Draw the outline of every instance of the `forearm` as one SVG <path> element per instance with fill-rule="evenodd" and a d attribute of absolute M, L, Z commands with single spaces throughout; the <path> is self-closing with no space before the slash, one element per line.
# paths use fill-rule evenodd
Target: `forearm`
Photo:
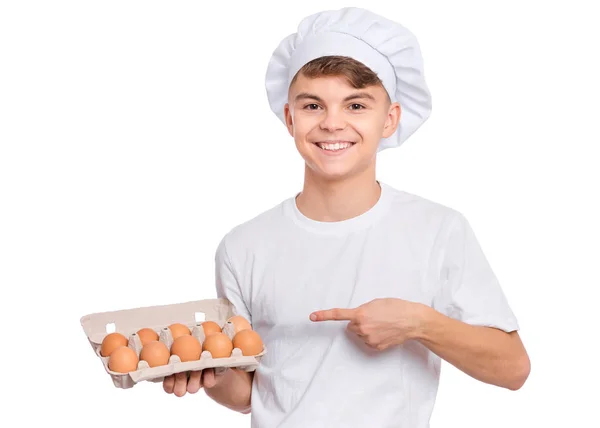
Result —
<path fill-rule="evenodd" d="M 218 403 L 232 410 L 243 413 L 249 413 L 250 411 L 253 372 L 247 372 L 237 369 L 229 369 L 223 374 L 224 378 L 215 386 L 211 388 L 205 388 L 206 394 L 212 399 Z"/>
<path fill-rule="evenodd" d="M 530 363 L 522 342 L 517 334 L 505 332 L 494 328 L 470 325 L 446 316 L 431 308 L 424 306 L 421 324 L 414 338 L 420 342 L 440 357 L 467 374 L 480 381 L 513 390 L 519 389 L 523 384 L 528 376 Z"/>

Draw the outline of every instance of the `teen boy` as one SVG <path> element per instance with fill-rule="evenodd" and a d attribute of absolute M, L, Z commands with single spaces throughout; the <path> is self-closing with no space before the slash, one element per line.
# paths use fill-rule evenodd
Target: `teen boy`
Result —
<path fill-rule="evenodd" d="M 349 8 L 315 14 L 302 20 L 297 33 L 284 39 L 274 53 L 265 79 L 270 105 L 286 126 L 306 164 L 303 191 L 233 229 L 222 239 L 216 255 L 217 295 L 228 298 L 265 341 L 268 351 L 254 374 L 231 369 L 218 376 L 211 370 L 167 378 L 163 388 L 179 396 L 203 388 L 212 399 L 233 410 L 252 414 L 252 427 L 429 427 L 437 390 L 442 358 L 477 380 L 513 390 L 519 389 L 528 377 L 530 361 L 517 332 L 519 326 L 466 218 L 454 209 L 391 187 L 376 178 L 376 154 L 383 149 L 401 145 L 429 116 L 431 105 L 418 44 L 413 35 L 402 26 L 363 9 Z"/>

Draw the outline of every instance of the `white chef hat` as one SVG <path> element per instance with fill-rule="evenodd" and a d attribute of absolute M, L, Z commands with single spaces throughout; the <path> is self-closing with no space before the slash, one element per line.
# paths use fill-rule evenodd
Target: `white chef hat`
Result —
<path fill-rule="evenodd" d="M 429 117 L 431 110 L 431 95 L 424 79 L 423 62 L 419 45 L 414 35 L 400 24 L 361 8 L 349 7 L 341 9 L 325 11 L 311 15 L 303 19 L 299 25 L 297 33 L 292 34 L 283 39 L 273 53 L 266 72 L 266 87 L 268 99 L 271 109 L 285 125 L 284 107 L 288 100 L 288 91 L 291 80 L 305 64 L 319 57 L 333 55 L 348 56 L 363 63 L 378 75 L 389 95 L 392 102 L 399 102 L 401 109 L 401 116 L 397 131 L 392 136 L 381 140 L 378 150 L 399 146 L 419 128 Z"/>

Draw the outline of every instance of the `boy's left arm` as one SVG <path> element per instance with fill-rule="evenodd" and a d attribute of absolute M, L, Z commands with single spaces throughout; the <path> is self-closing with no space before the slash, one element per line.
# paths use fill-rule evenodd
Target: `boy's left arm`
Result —
<path fill-rule="evenodd" d="M 436 354 L 462 371 L 478 380 L 512 390 L 519 390 L 528 378 L 530 371 L 530 360 L 517 331 L 508 332 L 492 327 L 471 325 L 449 317 L 423 304 L 419 311 L 419 324 L 408 337 L 417 340 Z"/>
<path fill-rule="evenodd" d="M 391 346 L 400 345 L 408 340 L 417 340 L 440 357 L 470 376 L 480 381 L 513 390 L 521 388 L 529 376 L 530 368 L 530 360 L 517 331 L 508 332 L 495 328 L 468 324 L 445 315 L 426 305 L 395 298 L 384 298 L 371 301 L 356 308 L 348 309 L 337 308 L 317 311 L 311 314 L 310 320 L 317 322 L 332 320 L 350 321 L 346 329 L 356 334 L 369 346 L 382 351 Z"/>

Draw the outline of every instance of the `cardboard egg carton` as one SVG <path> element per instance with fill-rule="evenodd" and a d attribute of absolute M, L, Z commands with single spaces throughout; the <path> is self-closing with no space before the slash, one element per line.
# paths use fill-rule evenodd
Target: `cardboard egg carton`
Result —
<path fill-rule="evenodd" d="M 266 350 L 255 356 L 244 356 L 239 348 L 234 348 L 230 357 L 222 358 L 213 358 L 209 351 L 203 351 L 199 360 L 182 362 L 177 355 L 171 355 L 168 364 L 163 366 L 151 367 L 145 361 L 140 360 L 136 370 L 128 373 L 119 373 L 110 370 L 108 366 L 109 357 L 104 357 L 100 354 L 102 341 L 106 335 L 114 331 L 122 334 L 129 339 L 128 346 L 136 352 L 139 358 L 142 347 L 141 341 L 136 332 L 143 328 L 150 328 L 158 333 L 160 342 L 165 343 L 170 352 L 173 341 L 169 325 L 179 323 L 186 325 L 202 345 L 205 338 L 202 322 L 213 321 L 217 323 L 232 341 L 235 333 L 233 325 L 226 321 L 234 315 L 233 308 L 228 300 L 219 298 L 195 301 L 175 304 L 145 307 L 90 314 L 82 317 L 80 321 L 88 340 L 97 356 L 102 362 L 106 371 L 111 377 L 116 387 L 126 389 L 134 386 L 140 381 L 162 382 L 165 377 L 176 373 L 201 370 L 213 367 L 217 373 L 228 368 L 236 368 L 250 372 L 255 370 Z"/>

